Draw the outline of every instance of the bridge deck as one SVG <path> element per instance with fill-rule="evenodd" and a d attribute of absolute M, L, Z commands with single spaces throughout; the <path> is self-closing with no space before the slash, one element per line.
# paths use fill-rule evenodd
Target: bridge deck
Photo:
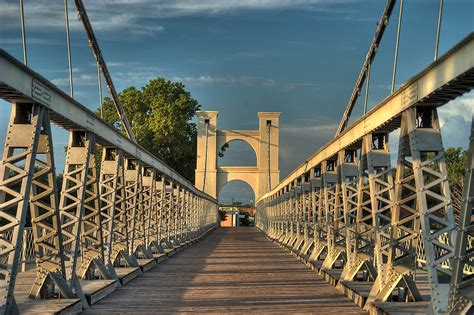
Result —
<path fill-rule="evenodd" d="M 170 260 L 164 262 L 123 287 L 118 289 L 106 298 L 93 306 L 86 314 L 97 314 L 123 312 L 129 313 L 186 312 L 190 311 L 206 313 L 213 312 L 268 312 L 295 313 L 302 312 L 325 313 L 358 314 L 365 313 L 348 299 L 305 266 L 266 239 L 256 228 L 240 228 L 218 229 L 202 241 L 180 253 Z"/>

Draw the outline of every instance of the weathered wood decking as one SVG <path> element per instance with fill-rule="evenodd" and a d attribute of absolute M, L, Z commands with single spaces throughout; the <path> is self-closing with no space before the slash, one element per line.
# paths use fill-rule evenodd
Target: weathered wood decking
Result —
<path fill-rule="evenodd" d="M 241 227 L 216 230 L 200 242 L 190 247 L 145 273 L 125 286 L 120 288 L 104 299 L 91 307 L 85 314 L 124 313 L 169 313 L 182 312 L 221 313 L 266 312 L 273 313 L 362 314 L 366 313 L 350 300 L 301 263 L 267 239 L 257 229 Z"/>

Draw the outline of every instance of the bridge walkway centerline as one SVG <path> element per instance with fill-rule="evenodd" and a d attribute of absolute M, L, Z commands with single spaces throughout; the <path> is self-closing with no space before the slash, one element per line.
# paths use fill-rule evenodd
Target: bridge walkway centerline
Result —
<path fill-rule="evenodd" d="M 363 314 L 366 313 L 333 287 L 327 284 L 325 280 L 270 241 L 254 227 L 240 227 L 238 228 L 219 228 L 200 242 L 162 263 L 114 292 L 84 312 L 84 314 L 125 313 L 177 313 L 182 312 L 219 313 L 266 312 L 270 313 Z"/>

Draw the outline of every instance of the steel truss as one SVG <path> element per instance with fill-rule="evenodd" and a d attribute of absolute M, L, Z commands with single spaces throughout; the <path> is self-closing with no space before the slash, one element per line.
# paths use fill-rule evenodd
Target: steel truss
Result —
<path fill-rule="evenodd" d="M 340 277 L 335 281 L 340 289 L 349 281 L 364 281 L 370 285 L 371 289 L 365 305 L 366 310 L 375 302 L 396 299 L 407 302 L 422 300 L 416 276 L 421 252 L 426 253 L 422 260 L 426 262 L 425 268 L 431 292 L 430 311 L 437 314 L 449 312 L 455 314 L 465 313 L 472 309 L 474 294 L 472 283 L 473 251 L 472 197 L 473 142 L 471 138 L 460 220 L 455 222 L 437 108 L 474 87 L 474 34 L 469 36 L 357 121 L 315 153 L 270 192 L 263 196 L 257 203 L 257 225 L 272 239 L 296 253 L 313 268 L 322 273 L 340 271 Z M 398 155 L 395 169 L 391 166 L 389 147 L 389 133 L 400 128 Z M 314 236 L 307 255 L 299 253 L 301 243 L 293 239 L 304 239 L 303 244 L 308 244 L 306 236 L 312 227 Z M 305 197 L 307 179 L 309 183 L 310 200 Z"/>
<path fill-rule="evenodd" d="M 36 299 L 58 298 L 81 299 L 84 308 L 89 307 L 83 293 L 80 280 L 118 279 L 115 268 L 122 265 L 138 267 L 137 258 L 153 258 L 153 252 L 163 252 L 162 244 L 176 240 L 181 242 L 200 237 L 217 225 L 217 201 L 199 191 L 169 167 L 142 148 L 120 134 L 94 114 L 3 51 L 0 51 L 0 98 L 11 102 L 11 113 L 0 168 L 0 262 L 1 314 L 14 314 L 19 312 L 13 295 L 22 253 L 25 226 L 31 226 L 36 269 L 36 278 L 31 281 L 30 297 Z M 50 120 L 69 131 L 65 168 L 61 187 L 57 187 Z M 98 146 L 101 151 L 100 158 L 96 152 Z"/>
<path fill-rule="evenodd" d="M 457 227 L 454 233 L 456 241 L 454 251 L 452 277 L 448 303 L 448 309 L 451 314 L 466 314 L 474 308 L 474 279 L 472 275 L 464 274 L 466 267 L 474 268 L 474 247 L 472 243 L 474 238 L 474 221 L 473 217 L 474 187 L 474 119 L 472 119 L 469 152 L 464 181 L 464 189 L 462 199 L 462 205 L 460 219 Z"/>

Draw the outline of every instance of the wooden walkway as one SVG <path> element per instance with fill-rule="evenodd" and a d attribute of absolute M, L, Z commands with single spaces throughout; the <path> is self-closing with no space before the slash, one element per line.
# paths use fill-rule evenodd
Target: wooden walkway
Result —
<path fill-rule="evenodd" d="M 256 228 L 219 228 L 200 242 L 188 248 L 137 278 L 125 286 L 118 289 L 103 300 L 92 306 L 85 314 L 125 313 L 171 313 L 182 312 L 219 313 L 266 312 L 271 313 L 364 314 L 364 312 L 320 277 L 290 255 L 268 240 Z"/>

